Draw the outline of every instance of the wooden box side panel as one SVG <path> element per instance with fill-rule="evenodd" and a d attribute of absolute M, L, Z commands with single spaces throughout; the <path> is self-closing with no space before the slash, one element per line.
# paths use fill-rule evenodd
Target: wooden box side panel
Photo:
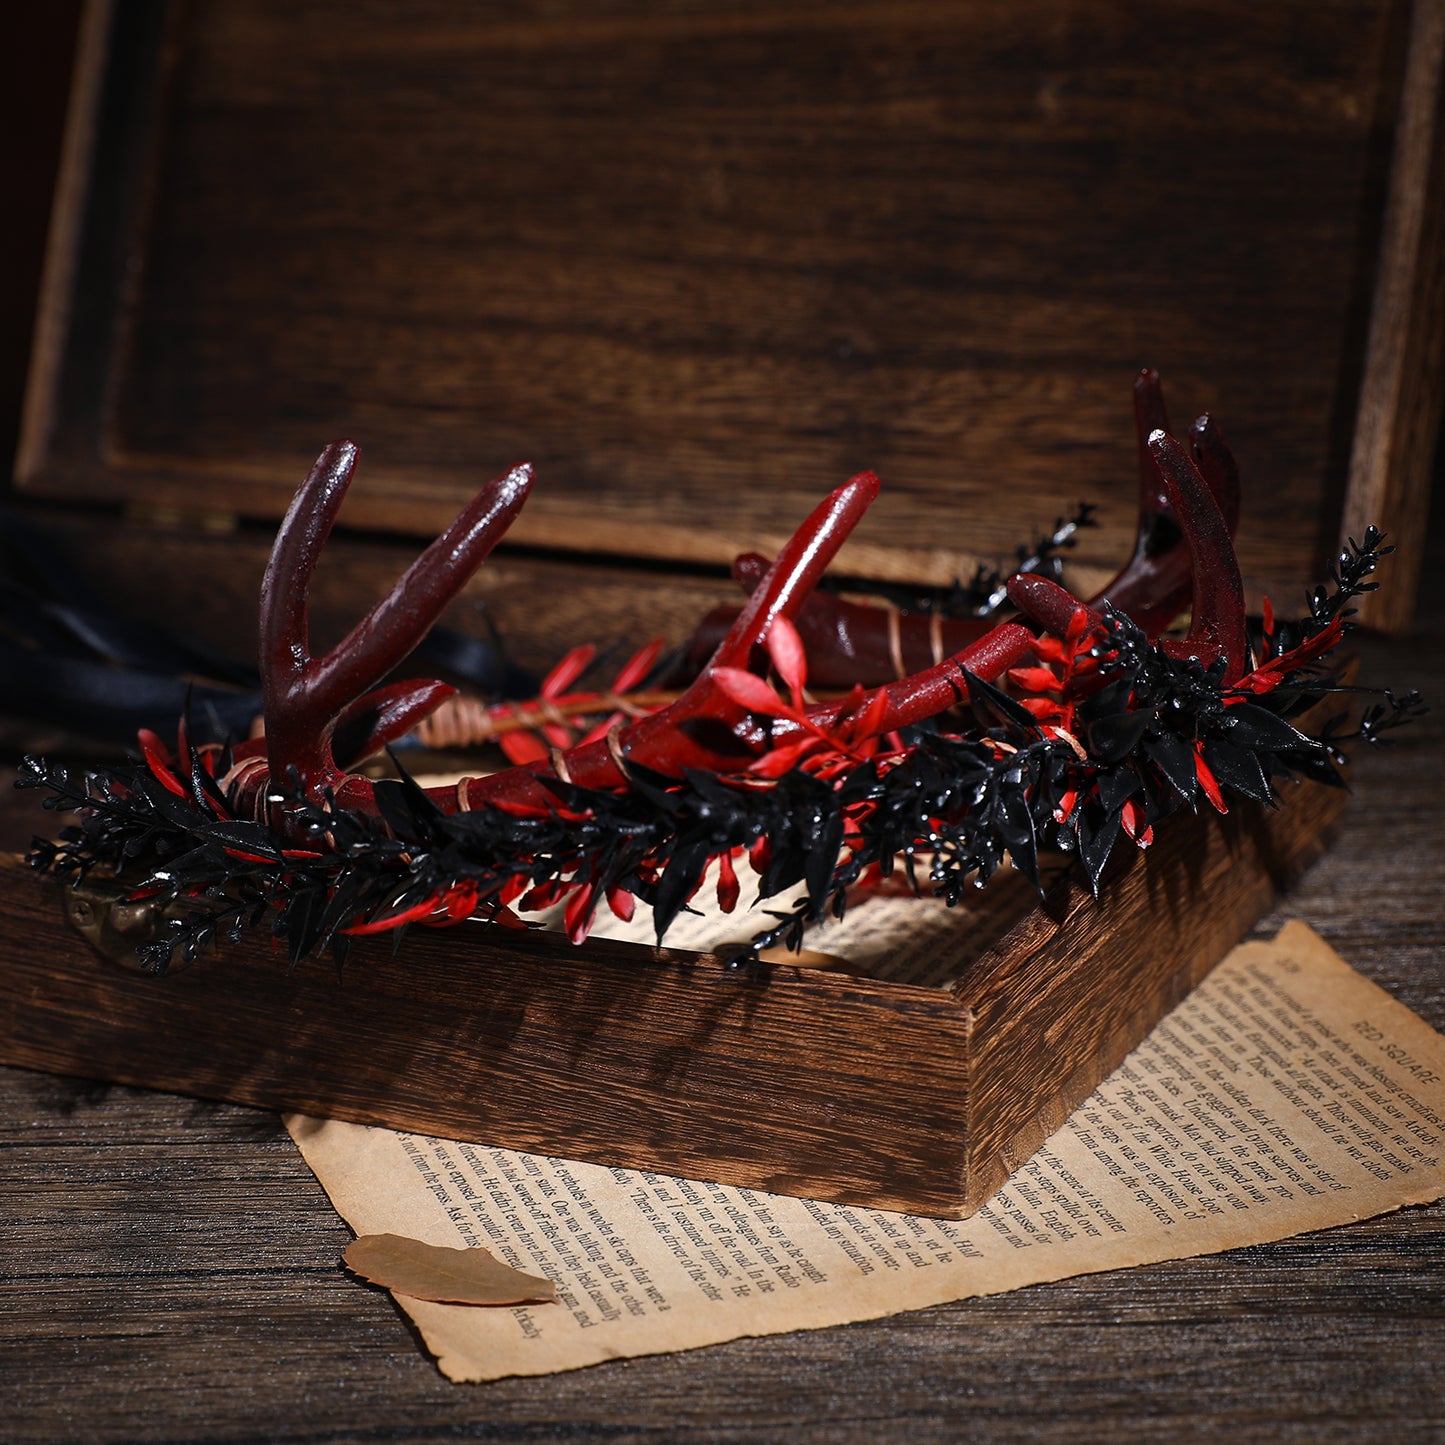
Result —
<path fill-rule="evenodd" d="M 1360 618 L 1380 629 L 1403 631 L 1411 619 L 1424 551 L 1423 544 L 1445 388 L 1445 0 L 1417 0 L 1414 5 L 1359 406 L 1340 541 L 1342 547 L 1372 523 L 1408 543 L 1399 551 L 1388 586 L 1360 600 Z"/>
<path fill-rule="evenodd" d="M 769 1190 L 957 1217 L 962 1209 L 966 1044 L 963 1013 L 948 995 L 784 968 L 747 976 L 708 958 L 595 941 L 578 951 L 559 938 L 478 928 L 409 937 L 396 959 L 386 942 L 356 949 L 340 983 L 328 963 L 309 961 L 291 972 L 267 944 L 225 947 L 172 978 L 154 979 L 106 962 L 63 923 L 57 887 L 13 865 L 0 870 L 0 1062 L 424 1132 L 604 1163 L 656 1169 Z"/>
<path fill-rule="evenodd" d="M 483 18 L 440 4 L 362 10 L 317 0 L 274 6 L 117 4 L 89 172 L 71 177 L 73 282 L 57 257 L 22 471 L 37 492 L 276 516 L 322 442 L 352 433 L 370 449 L 350 520 L 411 531 L 434 529 L 484 477 L 530 457 L 541 480 L 515 531 L 523 542 L 713 561 L 778 543 L 824 491 L 865 466 L 881 472 L 890 496 L 864 523 L 845 568 L 947 582 L 1090 496 L 1107 506 L 1078 553 L 1086 569 L 1112 569 L 1132 547 L 1134 475 L 1127 381 L 1141 362 L 1160 365 L 1182 416 L 1207 407 L 1222 419 L 1251 479 L 1241 540 L 1247 572 L 1277 593 L 1313 575 L 1333 544 L 1350 438 L 1403 55 L 1401 7 L 1383 0 L 1234 7 L 1130 1 L 1100 15 L 1046 0 L 918 6 L 650 3 L 517 5 Z"/>
<path fill-rule="evenodd" d="M 975 1209 L 1064 1122 L 1070 1113 L 1227 952 L 1323 849 L 1348 796 L 1344 790 L 1306 783 L 1287 791 L 1284 807 L 1269 812 L 1251 804 L 1226 816 L 1181 816 L 1165 821 L 1152 848 L 1111 864 L 1098 901 L 1071 876 L 1053 891 L 1044 905 L 975 965 L 956 991 L 971 1015 L 968 1203 Z"/>

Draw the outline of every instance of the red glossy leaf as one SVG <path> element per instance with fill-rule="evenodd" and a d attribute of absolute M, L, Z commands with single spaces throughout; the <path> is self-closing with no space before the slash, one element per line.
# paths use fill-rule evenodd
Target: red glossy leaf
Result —
<path fill-rule="evenodd" d="M 792 717 L 794 712 L 764 679 L 741 669 L 720 666 L 712 668 L 709 675 L 723 694 L 750 712 L 774 717 Z"/>
<path fill-rule="evenodd" d="M 469 917 L 476 911 L 478 897 L 478 890 L 475 882 L 469 880 L 453 884 L 445 893 L 442 901 L 448 921 L 457 922 Z"/>
<path fill-rule="evenodd" d="M 137 735 L 147 766 L 154 777 L 168 790 L 181 797 L 188 797 L 188 792 L 171 769 L 169 752 L 159 737 L 149 729 L 141 729 Z"/>
<path fill-rule="evenodd" d="M 506 880 L 498 890 L 495 896 L 499 905 L 504 906 L 513 903 L 528 889 L 528 878 L 523 874 L 518 873 L 513 875 Z"/>
<path fill-rule="evenodd" d="M 620 712 L 615 712 L 600 721 L 579 740 L 578 746 L 584 746 L 590 743 L 603 741 L 613 727 L 625 722 L 625 715 Z"/>
<path fill-rule="evenodd" d="M 368 935 L 388 931 L 409 923 L 423 921 L 431 917 L 439 906 L 440 898 L 434 895 L 401 912 L 383 917 L 353 924 L 338 931 L 350 935 Z"/>
<path fill-rule="evenodd" d="M 1201 788 L 1213 807 L 1221 814 L 1227 814 L 1228 810 L 1219 785 L 1214 775 L 1202 756 L 1200 746 L 1195 744 L 1195 758 L 1196 774 Z"/>
<path fill-rule="evenodd" d="M 656 638 L 640 649 L 621 669 L 612 683 L 613 692 L 624 693 L 638 686 L 652 671 L 665 644 L 664 638 Z"/>
<path fill-rule="evenodd" d="M 884 729 L 890 708 L 889 699 L 886 688 L 879 687 L 870 694 L 864 706 L 860 697 L 850 713 L 845 716 L 844 734 L 856 744 L 877 738 Z"/>
<path fill-rule="evenodd" d="M 822 745 L 821 740 L 815 737 L 806 737 L 771 750 L 751 765 L 747 771 L 760 778 L 778 778 L 797 767 L 805 758 L 817 752 Z"/>
<path fill-rule="evenodd" d="M 519 767 L 548 762 L 550 756 L 548 748 L 534 733 L 522 731 L 517 731 L 503 734 L 498 739 L 499 746 L 510 762 Z"/>
<path fill-rule="evenodd" d="M 596 649 L 593 644 L 587 643 L 574 648 L 559 661 L 544 679 L 539 690 L 539 695 L 544 698 L 553 699 L 565 693 L 588 668 L 595 657 Z"/>
<path fill-rule="evenodd" d="M 725 851 L 718 856 L 718 867 L 719 873 L 717 889 L 718 903 L 721 910 L 725 913 L 731 913 L 736 907 L 740 894 L 740 888 L 730 851 Z"/>
<path fill-rule="evenodd" d="M 563 895 L 566 885 L 561 879 L 550 879 L 529 890 L 521 900 L 520 907 L 526 911 L 536 911 L 550 907 Z"/>
<path fill-rule="evenodd" d="M 630 922 L 635 914 L 636 899 L 633 894 L 618 886 L 607 888 L 606 897 L 610 909 L 617 918 L 624 922 Z"/>
<path fill-rule="evenodd" d="M 1054 670 L 1044 667 L 1021 667 L 1010 669 L 1007 674 L 1008 680 L 1016 686 L 1031 691 L 1057 691 L 1063 683 Z"/>
<path fill-rule="evenodd" d="M 767 637 L 767 648 L 774 667 L 783 683 L 788 687 L 795 706 L 801 706 L 801 693 L 806 684 L 807 666 L 805 650 L 796 626 L 787 616 L 779 615 L 772 620 Z"/>
<path fill-rule="evenodd" d="M 1031 649 L 1042 661 L 1060 663 L 1065 662 L 1072 654 L 1072 649 L 1062 641 L 1049 634 L 1045 633 L 1032 640 Z"/>
<path fill-rule="evenodd" d="M 1152 844 L 1154 837 L 1153 828 L 1148 823 L 1145 809 L 1134 797 L 1125 801 L 1122 813 L 1122 821 L 1125 832 L 1142 849 L 1146 849 Z"/>
<path fill-rule="evenodd" d="M 1035 696 L 1023 698 L 1019 700 L 1021 706 L 1036 718 L 1045 719 L 1061 716 L 1063 709 L 1060 704 L 1047 698 Z"/>
<path fill-rule="evenodd" d="M 1067 642 L 1074 645 L 1075 651 L 1079 643 L 1090 629 L 1092 624 L 1092 618 L 1089 609 L 1081 605 L 1075 609 L 1071 616 L 1067 631 Z"/>
<path fill-rule="evenodd" d="M 580 944 L 585 941 L 591 926 L 593 915 L 593 906 L 596 890 L 595 885 L 589 883 L 577 888 L 567 905 L 565 911 L 565 927 L 570 941 L 574 944 Z"/>

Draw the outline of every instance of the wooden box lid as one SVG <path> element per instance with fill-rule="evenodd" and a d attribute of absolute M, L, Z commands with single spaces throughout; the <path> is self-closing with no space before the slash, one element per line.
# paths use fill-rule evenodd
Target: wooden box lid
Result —
<path fill-rule="evenodd" d="M 428 534 L 485 478 L 529 457 L 540 480 L 513 538 L 551 548 L 721 564 L 741 549 L 774 547 L 823 493 L 860 468 L 879 471 L 886 491 L 843 560 L 843 571 L 943 583 L 994 559 L 1086 498 L 1102 504 L 1101 525 L 1078 549 L 1081 585 L 1123 560 L 1133 541 L 1130 376 L 1144 362 L 1163 370 L 1179 424 L 1210 409 L 1242 459 L 1247 499 L 1240 546 L 1249 581 L 1291 605 L 1347 530 L 1376 519 L 1409 544 L 1419 537 L 1439 398 L 1440 71 L 1445 4 L 1360 0 L 1074 6 L 1055 0 L 816 0 L 572 0 L 475 6 L 354 7 L 331 0 L 96 4 L 88 10 L 18 472 L 30 495 L 275 517 L 324 441 L 352 434 L 368 456 L 348 517 L 360 525 Z M 1407 616 L 1415 553 L 1392 579 L 1385 625 Z"/>

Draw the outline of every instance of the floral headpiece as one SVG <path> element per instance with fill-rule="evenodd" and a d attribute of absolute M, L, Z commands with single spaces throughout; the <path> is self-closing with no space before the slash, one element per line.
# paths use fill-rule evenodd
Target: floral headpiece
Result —
<path fill-rule="evenodd" d="M 423 789 L 408 776 L 372 781 L 354 768 L 416 728 L 453 690 L 434 679 L 379 685 L 406 657 L 507 529 L 532 485 L 528 466 L 490 483 L 343 642 L 322 658 L 309 652 L 308 584 L 352 477 L 357 449 L 342 442 L 324 450 L 281 523 L 260 596 L 264 737 L 230 746 L 192 744 L 183 720 L 174 750 L 144 730 L 135 766 L 81 774 L 26 758 L 18 785 L 48 790 L 46 806 L 79 813 L 57 842 L 37 842 L 31 861 L 73 883 L 103 873 L 134 899 L 172 905 L 164 934 L 139 950 L 153 971 L 268 920 L 296 959 L 328 948 L 340 962 L 352 936 L 475 918 L 523 927 L 514 911 L 561 905 L 569 935 L 580 943 L 601 905 L 627 919 L 639 898 L 652 907 L 659 941 L 714 866 L 720 907 L 731 911 L 739 896 L 736 862 L 746 854 L 765 900 L 791 893 L 740 957 L 780 943 L 797 948 L 807 923 L 843 912 L 854 886 L 901 868 L 910 883 L 956 902 L 970 883 L 985 883 L 1005 859 L 1037 883 L 1042 848 L 1075 853 L 1093 889 L 1120 840 L 1145 848 L 1163 816 L 1204 802 L 1223 813 L 1231 796 L 1273 805 L 1279 782 L 1296 776 L 1338 785 L 1346 737 L 1371 741 L 1421 709 L 1418 696 L 1383 693 L 1348 734 L 1341 716 L 1308 733 L 1296 725 L 1305 709 L 1345 687 L 1325 664 L 1381 557 L 1391 550 L 1373 527 L 1343 552 L 1300 623 L 1248 622 L 1232 537 L 1240 511 L 1237 468 L 1210 418 L 1196 421 L 1187 444 L 1169 434 L 1157 375 L 1146 370 L 1135 385 L 1141 476 L 1138 538 L 1132 560 L 1095 599 L 1078 601 L 1032 560 L 977 607 L 943 595 L 884 605 L 849 601 L 818 588 L 826 567 L 879 490 L 871 472 L 855 477 L 822 502 L 773 561 L 743 556 L 733 570 L 750 592 L 743 608 L 705 619 L 692 651 L 705 659 L 685 692 L 655 709 L 612 706 L 647 673 L 651 650 L 626 667 L 607 697 L 608 715 L 573 747 L 538 747 L 531 761 L 443 788 Z M 812 684 L 852 689 L 833 701 L 810 701 Z M 1006 593 L 1014 620 L 961 614 L 995 609 Z M 1191 606 L 1187 635 L 1165 632 Z"/>

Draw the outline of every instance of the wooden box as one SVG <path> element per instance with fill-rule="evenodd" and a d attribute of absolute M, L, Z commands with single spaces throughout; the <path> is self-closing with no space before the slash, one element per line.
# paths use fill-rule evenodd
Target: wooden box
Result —
<path fill-rule="evenodd" d="M 1396 627 L 1408 620 L 1440 395 L 1441 2 L 1107 7 L 958 0 L 910 9 L 869 3 L 587 3 L 384 7 L 99 2 L 86 6 L 16 473 L 16 499 L 59 530 L 102 590 L 234 648 L 254 647 L 254 599 L 271 525 L 322 443 L 353 434 L 367 459 L 312 596 L 316 640 L 339 637 L 481 481 L 528 457 L 540 479 L 521 520 L 450 619 L 475 628 L 479 600 L 523 661 L 544 666 L 577 641 L 677 636 L 730 589 L 724 570 L 735 551 L 774 549 L 825 491 L 867 466 L 886 490 L 839 560 L 849 575 L 940 584 L 996 561 L 1086 497 L 1101 507 L 1071 566 L 1084 592 L 1131 551 L 1135 486 L 1127 386 L 1141 363 L 1162 369 L 1177 421 L 1206 407 L 1220 419 L 1245 472 L 1240 550 L 1249 589 L 1288 610 L 1346 534 L 1376 520 L 1405 544 L 1370 620 Z M 789 968 L 730 974 L 714 959 L 616 944 L 444 935 L 355 961 L 342 984 L 321 964 L 289 973 L 264 950 L 227 949 L 173 980 L 148 979 L 99 960 L 42 881 L 10 867 L 0 889 L 0 1060 L 854 1202 L 954 1215 L 973 1209 L 1245 930 L 1317 848 L 1338 799 L 1309 787 L 1276 814 L 1177 819 L 1094 903 L 1070 880 L 994 937 L 963 939 L 957 980 L 942 991 Z"/>

